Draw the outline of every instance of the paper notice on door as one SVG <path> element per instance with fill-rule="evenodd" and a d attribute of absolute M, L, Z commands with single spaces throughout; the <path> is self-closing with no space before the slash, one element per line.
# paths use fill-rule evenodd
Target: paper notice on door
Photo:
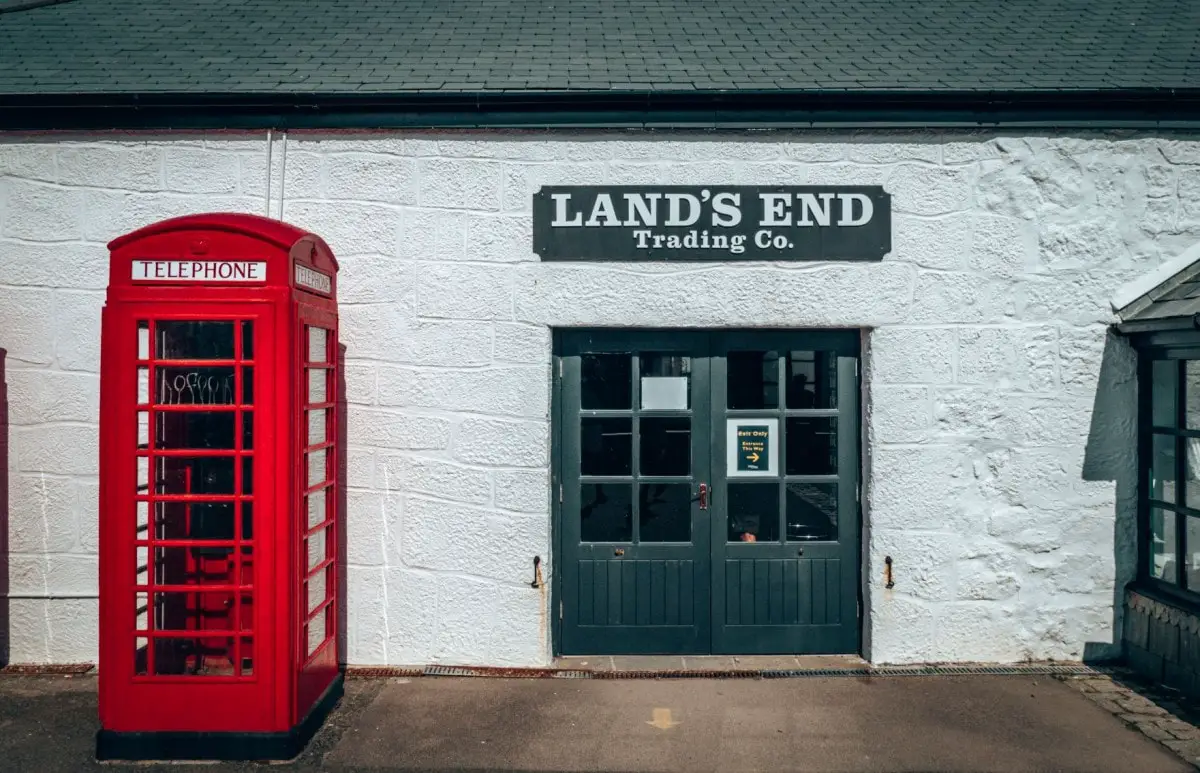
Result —
<path fill-rule="evenodd" d="M 727 459 L 726 476 L 733 477 L 775 476 L 778 472 L 778 445 L 779 423 L 777 418 L 727 419 L 726 443 L 727 447 Z"/>
<path fill-rule="evenodd" d="M 688 377 L 642 377 L 641 382 L 641 409 L 646 410 L 686 410 L 688 406 Z"/>

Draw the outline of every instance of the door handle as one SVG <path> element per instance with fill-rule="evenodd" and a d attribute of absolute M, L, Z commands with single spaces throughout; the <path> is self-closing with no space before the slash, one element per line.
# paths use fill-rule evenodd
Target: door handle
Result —
<path fill-rule="evenodd" d="M 703 511 L 708 509 L 709 489 L 707 483 L 699 483 L 699 509 Z"/>

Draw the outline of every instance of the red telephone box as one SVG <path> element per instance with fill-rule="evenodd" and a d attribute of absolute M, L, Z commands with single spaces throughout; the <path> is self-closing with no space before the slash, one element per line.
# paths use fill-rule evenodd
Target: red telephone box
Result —
<path fill-rule="evenodd" d="M 102 326 L 100 448 L 100 720 L 96 755 L 102 759 L 282 759 L 297 755 L 343 692 L 338 651 L 339 508 L 337 422 L 338 346 L 335 259 L 322 238 L 275 220 L 240 214 L 206 214 L 166 220 L 111 241 L 110 279 Z"/>

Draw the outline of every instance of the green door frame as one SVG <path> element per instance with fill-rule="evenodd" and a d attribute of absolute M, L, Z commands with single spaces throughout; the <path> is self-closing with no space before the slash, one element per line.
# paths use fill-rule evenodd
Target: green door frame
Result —
<path fill-rule="evenodd" d="M 711 388 L 708 377 L 707 335 L 698 331 L 579 331 L 561 336 L 561 376 L 557 384 L 563 420 L 557 433 L 559 469 L 580 469 L 581 422 L 612 422 L 628 426 L 630 434 L 630 474 L 557 477 L 560 512 L 579 513 L 583 486 L 592 486 L 619 501 L 622 494 L 629 497 L 629 539 L 589 542 L 580 540 L 580 518 L 558 519 L 560 546 L 555 567 L 556 587 L 576 589 L 576 603 L 564 605 L 560 597 L 560 642 L 567 649 L 593 648 L 589 655 L 660 651 L 684 654 L 706 653 L 710 645 L 710 551 L 706 508 L 708 499 L 700 496 L 699 484 L 711 485 L 708 448 Z M 692 360 L 688 382 L 690 401 L 687 412 L 641 409 L 640 354 L 687 356 Z M 586 353 L 629 357 L 630 376 L 628 408 L 613 410 L 584 410 L 581 406 L 580 354 Z M 689 420 L 690 462 L 687 475 L 649 475 L 640 464 L 642 429 L 650 421 L 677 421 L 686 415 Z M 645 494 L 668 492 L 691 500 L 689 542 L 643 541 L 641 527 L 651 507 Z"/>
<path fill-rule="evenodd" d="M 701 330 L 555 330 L 552 411 L 552 542 L 554 554 L 551 588 L 553 653 L 568 651 L 597 655 L 654 651 L 655 640 L 671 653 L 856 653 L 861 651 L 861 523 L 859 499 L 860 468 L 859 331 Z M 578 511 L 579 504 L 563 471 L 579 463 L 579 410 L 565 405 L 579 406 L 579 352 L 603 352 L 676 352 L 692 356 L 692 488 L 708 483 L 711 510 L 699 514 L 693 497 L 693 542 L 688 545 L 697 574 L 707 574 L 708 589 L 698 588 L 697 603 L 707 603 L 710 611 L 696 609 L 696 620 L 706 616 L 711 625 L 697 627 L 691 635 L 659 640 L 630 628 L 601 645 L 606 634 L 586 639 L 590 647 L 564 646 L 564 633 L 576 610 L 562 598 L 565 586 L 577 587 L 581 553 L 590 551 L 588 562 L 602 558 L 596 551 L 612 552 L 613 544 L 567 547 L 566 539 L 578 539 L 578 524 L 565 524 L 564 514 Z M 789 416 L 837 418 L 837 474 L 826 478 L 786 476 L 787 485 L 828 480 L 837 482 L 838 518 L 836 542 L 786 542 L 745 544 L 726 541 L 726 506 L 729 482 L 725 474 L 726 419 L 774 417 L 782 429 Z M 824 350 L 836 356 L 836 408 L 797 411 L 780 409 L 734 411 L 726 409 L 726 353 L 732 350 Z M 669 556 L 670 547 L 655 545 L 646 555 Z M 826 586 L 836 593 L 836 602 L 823 603 Z M 784 512 L 786 486 L 780 486 L 780 513 Z M 641 571 L 663 571 L 652 560 Z M 784 469 L 786 449 L 780 443 L 780 470 Z M 811 587 L 813 595 L 806 601 L 803 589 Z M 694 527 L 702 525 L 708 533 L 699 535 Z"/>

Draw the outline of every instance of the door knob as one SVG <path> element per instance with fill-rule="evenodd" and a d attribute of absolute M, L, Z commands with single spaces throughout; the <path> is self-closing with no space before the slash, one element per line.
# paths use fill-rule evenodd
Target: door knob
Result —
<path fill-rule="evenodd" d="M 709 489 L 707 483 L 699 483 L 699 510 L 708 510 L 708 503 Z"/>

